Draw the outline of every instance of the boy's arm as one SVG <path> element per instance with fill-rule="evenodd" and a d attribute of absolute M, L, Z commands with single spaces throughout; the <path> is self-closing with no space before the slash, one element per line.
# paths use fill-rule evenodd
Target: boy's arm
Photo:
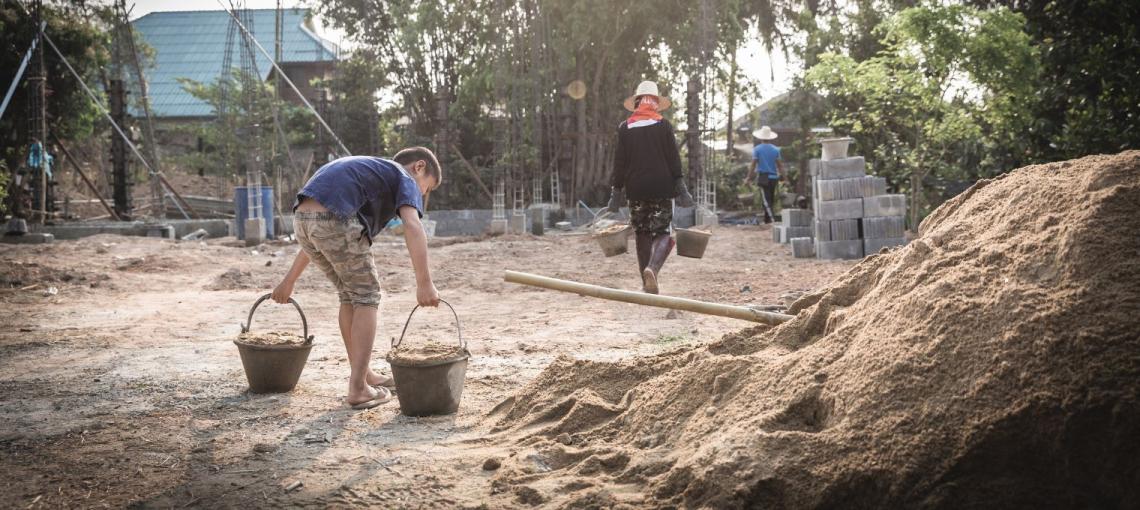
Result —
<path fill-rule="evenodd" d="M 433 283 L 430 272 L 427 249 L 427 239 L 417 209 L 411 206 L 404 206 L 399 209 L 399 214 L 405 226 L 404 235 L 416 278 L 417 286 L 417 303 L 421 306 L 438 306 L 440 299 L 438 292 Z"/>
<path fill-rule="evenodd" d="M 282 281 L 274 290 L 272 294 L 272 299 L 278 303 L 287 303 L 292 294 L 295 283 L 309 263 L 310 259 L 305 251 L 300 249 L 290 269 Z"/>
<path fill-rule="evenodd" d="M 784 177 L 786 174 L 782 160 L 778 159 L 777 158 L 776 163 L 778 173 L 777 178 L 778 180 Z"/>

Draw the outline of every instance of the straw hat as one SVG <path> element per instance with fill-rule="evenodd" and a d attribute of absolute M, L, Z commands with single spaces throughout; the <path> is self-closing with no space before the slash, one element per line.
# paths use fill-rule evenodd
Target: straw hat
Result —
<path fill-rule="evenodd" d="M 773 132 L 769 126 L 762 126 L 760 129 L 753 131 L 752 135 L 756 138 L 762 140 L 770 140 L 775 139 L 778 137 L 777 133 Z"/>
<path fill-rule="evenodd" d="M 658 111 L 663 111 L 667 109 L 671 106 L 671 100 L 667 97 L 660 96 L 657 84 L 652 81 L 642 81 L 638 86 L 634 94 L 624 100 L 623 105 L 628 111 L 635 111 L 635 102 L 636 98 L 645 95 L 649 95 L 656 96 L 659 101 Z"/>

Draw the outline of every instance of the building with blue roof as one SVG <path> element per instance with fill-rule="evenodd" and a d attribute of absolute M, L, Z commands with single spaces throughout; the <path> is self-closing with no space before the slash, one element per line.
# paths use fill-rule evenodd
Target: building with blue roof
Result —
<path fill-rule="evenodd" d="M 229 31 L 232 19 L 226 10 L 199 11 L 152 12 L 132 21 L 133 28 L 155 52 L 154 67 L 145 70 L 152 113 L 160 121 L 201 120 L 213 118 L 216 113 L 211 105 L 194 97 L 183 88 L 180 78 L 190 79 L 204 84 L 213 83 L 222 75 Z M 312 103 L 319 93 L 310 84 L 314 78 L 327 78 L 333 70 L 339 51 L 337 45 L 316 35 L 308 8 L 283 8 L 282 57 L 279 63 L 284 73 Z M 273 55 L 275 44 L 275 9 L 250 9 L 248 28 L 263 48 Z M 272 80 L 274 71 L 269 61 L 254 47 L 257 71 L 263 80 Z M 242 34 L 235 28 L 231 54 L 232 66 L 240 66 Z M 299 98 L 283 84 L 282 97 L 299 104 Z"/>

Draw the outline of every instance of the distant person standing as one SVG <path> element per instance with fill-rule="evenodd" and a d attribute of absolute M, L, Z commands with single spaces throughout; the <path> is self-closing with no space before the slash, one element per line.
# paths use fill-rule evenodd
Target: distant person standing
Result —
<path fill-rule="evenodd" d="M 673 198 L 680 207 L 693 207 L 692 199 L 684 180 L 679 152 L 673 127 L 659 112 L 666 110 L 671 104 L 669 98 L 660 96 L 657 85 L 651 81 L 642 81 L 634 93 L 625 100 L 623 105 L 632 114 L 618 126 L 612 181 L 612 194 L 607 209 L 617 213 L 623 204 L 622 193 L 628 197 L 632 224 L 635 234 L 637 256 L 644 292 L 655 294 L 659 293 L 658 278 L 667 257 L 675 245 L 670 233 L 673 216 Z"/>
<path fill-rule="evenodd" d="M 771 130 L 769 126 L 763 126 L 752 134 L 758 141 L 753 149 L 752 170 L 749 172 L 744 181 L 745 186 L 750 183 L 755 174 L 758 186 L 762 192 L 765 223 L 771 223 L 774 219 L 775 190 L 777 184 L 784 172 L 780 148 L 768 142 L 777 138 L 777 134 Z"/>

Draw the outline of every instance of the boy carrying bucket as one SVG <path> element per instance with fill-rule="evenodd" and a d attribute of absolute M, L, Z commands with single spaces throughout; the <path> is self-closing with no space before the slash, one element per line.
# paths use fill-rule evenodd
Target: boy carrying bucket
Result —
<path fill-rule="evenodd" d="M 295 235 L 301 247 L 291 268 L 271 296 L 277 303 L 287 303 L 294 285 L 311 260 L 333 283 L 340 299 L 339 326 L 351 367 L 348 389 L 347 402 L 353 409 L 367 409 L 391 401 L 394 381 L 373 371 L 370 364 L 377 323 L 377 311 L 381 296 L 378 274 L 370 249 L 373 237 L 397 214 L 405 226 L 404 235 L 417 283 L 416 300 L 420 306 L 437 306 L 440 298 L 431 278 L 427 250 L 426 234 L 421 223 L 424 197 L 442 183 L 442 171 L 433 152 L 423 147 L 410 147 L 399 152 L 390 160 L 377 157 L 354 156 L 337 159 L 321 167 L 298 193 L 293 207 Z"/>

